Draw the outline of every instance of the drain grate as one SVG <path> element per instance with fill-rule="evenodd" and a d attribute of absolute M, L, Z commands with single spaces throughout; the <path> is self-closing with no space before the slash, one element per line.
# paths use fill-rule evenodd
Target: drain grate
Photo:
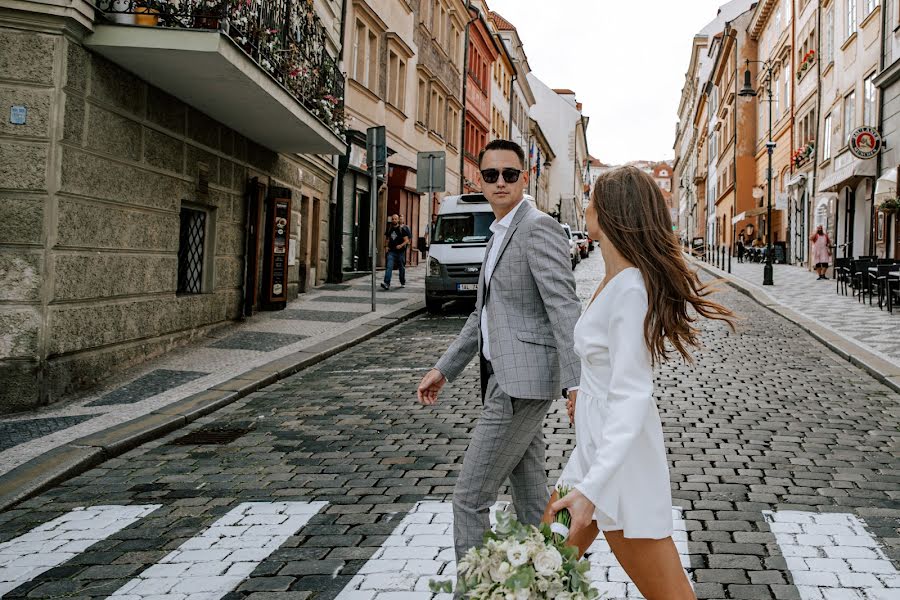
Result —
<path fill-rule="evenodd" d="M 200 429 L 177 438 L 168 443 L 168 445 L 226 445 L 236 440 L 252 431 L 253 427 L 242 427 L 238 428 L 208 428 Z"/>

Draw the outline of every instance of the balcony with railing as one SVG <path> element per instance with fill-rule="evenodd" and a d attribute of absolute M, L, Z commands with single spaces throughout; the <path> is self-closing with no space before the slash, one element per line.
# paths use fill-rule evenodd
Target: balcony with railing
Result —
<path fill-rule="evenodd" d="M 344 78 L 335 59 L 327 53 L 327 30 L 314 11 L 312 0 L 96 0 L 98 23 L 85 44 L 99 54 L 262 145 L 279 152 L 336 154 L 344 152 Z"/>

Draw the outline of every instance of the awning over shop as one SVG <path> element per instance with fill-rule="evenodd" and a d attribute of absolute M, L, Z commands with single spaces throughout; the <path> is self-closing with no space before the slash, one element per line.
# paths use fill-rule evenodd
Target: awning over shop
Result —
<path fill-rule="evenodd" d="M 807 179 L 807 175 L 804 173 L 799 173 L 787 182 L 787 187 L 793 187 L 803 185 Z"/>
<path fill-rule="evenodd" d="M 885 200 L 897 197 L 897 172 L 895 168 L 888 171 L 877 180 L 875 188 L 875 200 L 878 205 Z"/>
<path fill-rule="evenodd" d="M 849 163 L 837 169 L 823 179 L 820 188 L 823 191 L 836 191 L 841 187 L 845 185 L 850 185 L 860 178 L 865 177 L 874 177 L 876 174 L 876 162 L 873 160 L 863 160 L 852 158 Z"/>
<path fill-rule="evenodd" d="M 732 224 L 735 225 L 740 222 L 749 218 L 759 216 L 767 213 L 768 209 L 764 206 L 748 210 L 741 213 L 732 218 Z M 773 205 L 772 211 L 775 212 L 780 209 L 776 209 Z"/>
<path fill-rule="evenodd" d="M 830 200 L 835 199 L 838 197 L 837 193 L 830 192 L 828 193 L 822 193 L 818 195 L 815 200 L 815 208 L 817 209 L 823 206 L 827 206 Z"/>

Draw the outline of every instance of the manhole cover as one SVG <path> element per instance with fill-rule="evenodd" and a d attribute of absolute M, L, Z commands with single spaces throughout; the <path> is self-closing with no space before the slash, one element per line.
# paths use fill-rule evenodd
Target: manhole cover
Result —
<path fill-rule="evenodd" d="M 200 429 L 175 439 L 168 443 L 168 445 L 224 445 L 232 442 L 250 432 L 254 428 L 250 427 L 242 427 L 240 428 L 212 428 Z"/>

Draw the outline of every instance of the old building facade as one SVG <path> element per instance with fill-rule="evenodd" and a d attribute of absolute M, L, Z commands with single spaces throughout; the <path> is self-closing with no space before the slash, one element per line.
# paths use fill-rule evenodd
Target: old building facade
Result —
<path fill-rule="evenodd" d="M 272 18 L 291 27 L 263 41 L 233 24 L 228 34 L 219 25 L 234 15 L 204 16 L 183 12 L 138 16 L 133 3 L 70 2 L 61 11 L 39 1 L 8 4 L 0 18 L 0 54 L 6 109 L 18 118 L 0 126 L 0 211 L 3 276 L 0 337 L 5 340 L 0 357 L 0 409 L 7 412 L 40 406 L 183 342 L 214 325 L 263 308 L 281 306 L 327 270 L 328 199 L 336 170 L 331 156 L 343 153 L 343 82 L 335 57 L 340 41 L 318 15 L 336 9 L 327 5 L 280 6 Z M 320 53 L 309 54 L 293 35 L 315 36 Z M 278 61 L 266 51 L 274 44 L 283 49 Z"/>

